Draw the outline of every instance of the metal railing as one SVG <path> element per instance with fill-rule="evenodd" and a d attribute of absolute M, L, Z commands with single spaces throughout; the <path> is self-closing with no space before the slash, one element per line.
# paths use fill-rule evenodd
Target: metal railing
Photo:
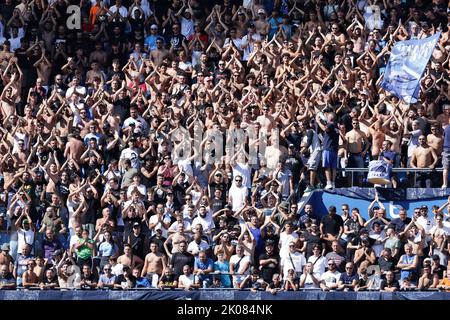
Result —
<path fill-rule="evenodd" d="M 391 172 L 394 173 L 413 173 L 414 175 L 414 186 L 416 185 L 417 181 L 417 173 L 432 173 L 443 172 L 444 168 L 437 168 L 433 169 L 427 168 L 404 168 L 394 167 L 396 168 L 391 168 Z M 348 168 L 337 168 L 337 172 L 351 173 L 351 185 L 353 188 L 354 178 L 354 174 L 357 173 L 367 173 L 369 172 L 369 168 L 365 167 L 366 168 L 350 168 L 346 167 Z"/>

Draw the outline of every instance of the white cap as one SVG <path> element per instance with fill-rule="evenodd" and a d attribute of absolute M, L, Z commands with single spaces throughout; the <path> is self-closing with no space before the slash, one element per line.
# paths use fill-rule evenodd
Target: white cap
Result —
<path fill-rule="evenodd" d="M 265 14 L 265 10 L 261 8 L 262 9 L 258 9 L 257 13 L 260 14 Z"/>

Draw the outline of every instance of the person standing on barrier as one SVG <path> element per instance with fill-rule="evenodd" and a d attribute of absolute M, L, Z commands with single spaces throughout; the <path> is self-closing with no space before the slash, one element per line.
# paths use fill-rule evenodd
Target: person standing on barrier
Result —
<path fill-rule="evenodd" d="M 413 151 L 410 164 L 412 168 L 422 168 L 435 169 L 438 159 L 438 157 L 433 149 L 427 145 L 426 141 L 426 137 L 424 135 L 420 135 L 418 139 L 420 145 Z M 422 172 L 415 174 L 417 175 L 416 182 L 418 187 L 422 187 L 431 188 L 431 179 L 430 172 Z"/>
<path fill-rule="evenodd" d="M 322 161 L 322 165 L 325 169 L 325 173 L 327 182 L 325 188 L 326 189 L 333 189 L 335 186 L 337 163 L 337 153 L 339 145 L 339 132 L 337 126 L 335 122 L 336 116 L 334 113 L 329 113 L 326 119 L 322 119 L 319 112 L 316 117 L 316 122 L 319 126 L 324 132 L 323 144 Z"/>
<path fill-rule="evenodd" d="M 448 178 L 450 166 L 450 127 L 449 122 L 450 124 L 450 118 L 448 118 L 446 122 L 445 125 L 443 136 L 443 149 L 442 158 L 443 174 L 442 178 L 443 182 L 441 189 L 446 189 L 448 184 Z M 446 109 L 444 110 L 447 110 L 446 115 L 448 117 L 448 110 L 450 110 L 450 105 L 446 104 L 448 105 L 445 105 Z"/>
<path fill-rule="evenodd" d="M 364 160 L 370 145 L 369 141 L 365 132 L 360 129 L 360 125 L 358 119 L 353 119 L 352 122 L 353 129 L 347 133 L 346 133 L 345 137 L 347 141 L 348 161 L 348 167 L 353 168 L 364 168 Z M 356 173 L 356 186 L 362 186 L 362 173 Z M 350 184 L 353 185 L 354 181 Z"/>

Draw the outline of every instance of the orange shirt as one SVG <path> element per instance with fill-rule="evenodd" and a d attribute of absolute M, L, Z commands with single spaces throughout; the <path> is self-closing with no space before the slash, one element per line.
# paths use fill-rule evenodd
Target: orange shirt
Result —
<path fill-rule="evenodd" d="M 441 285 L 450 286 L 450 280 L 447 276 L 447 278 L 445 278 L 442 280 L 441 280 L 439 284 Z M 450 292 L 450 289 L 448 289 L 444 291 L 449 292 Z"/>

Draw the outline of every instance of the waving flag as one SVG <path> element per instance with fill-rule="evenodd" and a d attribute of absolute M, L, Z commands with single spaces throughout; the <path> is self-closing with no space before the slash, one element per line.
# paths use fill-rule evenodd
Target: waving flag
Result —
<path fill-rule="evenodd" d="M 398 42 L 394 45 L 381 83 L 381 87 L 394 94 L 399 98 L 408 103 L 413 103 L 417 102 L 420 88 L 420 80 L 436 44 L 440 36 L 440 32 L 422 40 L 410 40 Z"/>

